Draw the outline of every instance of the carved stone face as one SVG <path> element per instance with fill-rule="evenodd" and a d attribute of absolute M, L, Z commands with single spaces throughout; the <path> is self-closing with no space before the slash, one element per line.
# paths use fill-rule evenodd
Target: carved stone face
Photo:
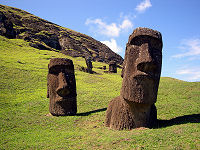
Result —
<path fill-rule="evenodd" d="M 113 73 L 117 73 L 117 65 L 115 61 L 111 61 L 109 64 L 109 72 Z"/>
<path fill-rule="evenodd" d="M 93 68 L 90 56 L 89 58 L 86 58 L 86 64 L 88 68 Z"/>
<path fill-rule="evenodd" d="M 50 99 L 50 112 L 54 115 L 63 115 L 72 114 L 76 113 L 76 106 L 72 106 L 75 105 L 76 105 L 76 95 L 76 84 L 74 72 L 74 67 L 73 63 L 70 59 L 58 58 L 53 58 L 55 59 L 51 59 L 49 64 L 48 81 L 48 86 L 47 97 L 51 98 Z"/>
<path fill-rule="evenodd" d="M 157 31 L 152 30 L 147 28 L 137 28 L 129 38 L 129 42 L 127 44 L 125 55 L 125 59 L 124 61 L 122 73 L 123 81 L 122 85 L 121 94 L 125 100 L 141 103 L 144 103 L 151 104 L 156 102 L 158 88 L 160 77 L 162 61 L 162 39 L 161 34 Z"/>

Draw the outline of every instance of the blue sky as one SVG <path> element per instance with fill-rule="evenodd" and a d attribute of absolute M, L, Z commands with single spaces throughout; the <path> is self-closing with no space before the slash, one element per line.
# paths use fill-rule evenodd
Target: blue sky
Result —
<path fill-rule="evenodd" d="M 114 51 L 124 57 L 125 47 L 129 36 L 136 27 L 145 27 L 160 31 L 163 37 L 163 59 L 162 72 L 161 76 L 166 77 L 171 77 L 186 81 L 200 81 L 200 21 L 199 17 L 200 11 L 200 0 L 125 0 L 123 1 L 109 0 L 34 0 L 0 0 L 0 4 L 6 5 L 22 9 L 42 18 L 73 30 L 86 34 L 106 44 Z"/>

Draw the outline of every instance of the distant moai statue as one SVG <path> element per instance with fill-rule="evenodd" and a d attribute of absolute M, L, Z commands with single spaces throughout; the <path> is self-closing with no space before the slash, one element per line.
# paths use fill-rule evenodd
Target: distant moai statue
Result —
<path fill-rule="evenodd" d="M 86 57 L 85 59 L 87 67 L 87 72 L 91 74 L 93 73 L 92 69 L 93 67 L 91 59 L 91 57 Z"/>
<path fill-rule="evenodd" d="M 162 37 L 160 32 L 150 29 L 141 27 L 134 30 L 130 36 L 126 47 L 125 57 L 121 76 L 123 77 L 122 86 L 119 96 L 115 98 L 110 102 L 106 112 L 106 116 L 105 125 L 108 127 L 119 130 L 126 129 L 130 129 L 142 127 L 146 127 L 151 128 L 157 124 L 157 112 L 155 104 L 157 100 L 157 94 L 159 83 L 161 71 L 162 59 Z"/>
<path fill-rule="evenodd" d="M 47 86 L 47 98 L 50 98 L 50 102 L 49 109 L 50 113 L 55 116 L 74 115 L 76 114 L 77 110 L 77 104 L 76 95 L 77 97 L 76 88 L 76 84 L 74 72 L 74 68 L 73 61 L 69 59 L 61 58 L 55 58 L 51 59 L 49 64 L 48 67 Z"/>
<path fill-rule="evenodd" d="M 110 61 L 109 66 L 109 72 L 112 73 L 117 73 L 117 65 L 115 61 Z"/>

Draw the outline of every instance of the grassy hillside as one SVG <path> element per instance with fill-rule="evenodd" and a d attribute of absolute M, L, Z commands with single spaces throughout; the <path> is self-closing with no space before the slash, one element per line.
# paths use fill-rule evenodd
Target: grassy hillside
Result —
<path fill-rule="evenodd" d="M 109 47 L 102 43 L 89 36 L 55 24 L 43 19 L 36 16 L 20 9 L 3 5 L 0 4 L 0 34 L 8 38 L 13 39 L 17 38 L 18 39 L 23 39 L 29 42 L 29 45 L 35 48 L 45 50 L 49 50 L 58 51 L 69 56 L 86 57 L 90 56 L 92 59 L 100 62 L 104 62 L 108 63 L 112 60 L 115 60 L 118 64 L 122 64 L 123 58 L 118 54 L 112 51 Z"/>
<path fill-rule="evenodd" d="M 18 39 L 6 39 L 0 35 L 0 136 L 0 149 L 110 149 L 188 149 L 200 149 L 200 127 L 199 123 L 200 119 L 200 82 L 193 83 L 185 82 L 170 78 L 161 78 L 158 95 L 158 100 L 156 104 L 158 111 L 158 118 L 160 123 L 160 127 L 155 129 L 136 129 L 129 131 L 116 131 L 105 127 L 104 123 L 106 107 L 111 99 L 119 95 L 122 81 L 120 74 L 121 70 L 116 74 L 106 74 L 101 70 L 96 68 L 107 64 L 96 62 L 93 63 L 94 69 L 98 74 L 90 74 L 77 70 L 78 66 L 86 66 L 83 58 L 73 58 L 56 52 L 44 50 L 40 50 L 30 47 L 28 43 Z M 75 65 L 75 70 L 77 89 L 78 114 L 75 116 L 54 117 L 48 115 L 48 109 L 49 99 L 46 98 L 47 71 L 47 66 L 49 59 L 54 57 L 66 57 L 72 59 Z"/>

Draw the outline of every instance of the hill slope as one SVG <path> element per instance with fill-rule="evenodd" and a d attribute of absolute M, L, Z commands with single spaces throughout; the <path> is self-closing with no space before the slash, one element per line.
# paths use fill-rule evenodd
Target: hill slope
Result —
<path fill-rule="evenodd" d="M 64 54 L 75 57 L 88 57 L 88 56 L 92 57 L 94 61 L 97 61 L 109 63 L 111 60 L 115 60 L 118 64 L 122 64 L 123 58 L 119 55 L 113 52 L 112 50 L 102 43 L 88 36 L 60 26 L 35 16 L 25 11 L 16 8 L 0 5 L 0 35 L 6 36 L 8 38 L 14 38 L 23 39 L 26 41 L 30 42 L 30 46 L 40 49 L 47 50 L 55 50 L 60 51 Z"/>
<path fill-rule="evenodd" d="M 66 56 L 74 61 L 78 98 L 77 96 L 78 113 L 76 116 L 54 117 L 48 115 L 49 99 L 46 98 L 47 86 L 47 81 L 46 79 L 48 70 L 47 67 L 50 58 L 59 57 L 67 57 L 61 53 L 45 50 L 39 50 L 29 46 L 29 43 L 21 39 L 10 39 L 0 36 L 0 121 L 0 149 L 86 149 L 90 150 L 99 149 L 120 149 L 124 150 L 133 149 L 196 149 L 200 149 L 200 130 L 199 126 L 200 118 L 200 82 L 189 83 L 170 78 L 161 78 L 156 106 L 158 110 L 158 118 L 160 122 L 160 127 L 156 129 L 140 129 L 128 131 L 117 131 L 108 129 L 104 126 L 105 112 L 107 106 L 110 100 L 119 95 L 122 80 L 120 76 L 121 69 L 118 69 L 118 74 L 105 74 L 102 69 L 98 69 L 99 66 L 108 65 L 100 62 L 93 62 L 94 70 L 98 74 L 90 74 L 77 70 L 79 65 L 86 67 L 85 61 L 82 57 L 74 58 Z"/>

